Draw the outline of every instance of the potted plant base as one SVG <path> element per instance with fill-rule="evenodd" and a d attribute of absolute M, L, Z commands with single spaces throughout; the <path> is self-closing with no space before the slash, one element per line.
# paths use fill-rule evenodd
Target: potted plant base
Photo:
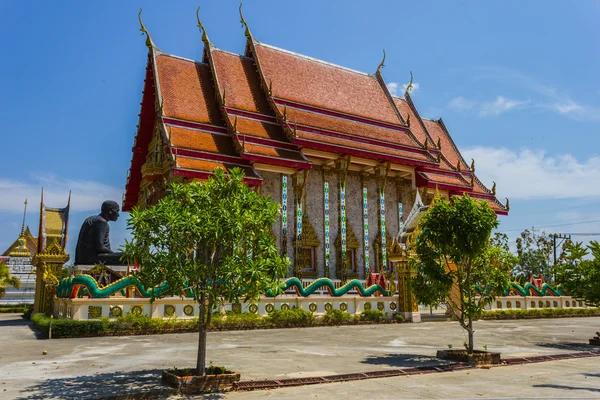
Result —
<path fill-rule="evenodd" d="M 600 345 L 600 332 L 596 332 L 596 336 L 590 339 L 589 340 L 590 345 Z"/>
<path fill-rule="evenodd" d="M 501 353 L 483 351 L 479 350 L 474 350 L 472 354 L 468 354 L 466 350 L 438 350 L 436 356 L 442 359 L 469 363 L 475 365 L 482 365 L 501 364 Z"/>
<path fill-rule="evenodd" d="M 234 383 L 240 381 L 240 373 L 226 370 L 224 367 L 212 367 L 206 368 L 206 375 L 200 376 L 196 374 L 196 369 L 181 369 L 167 370 L 163 371 L 162 378 L 163 382 L 172 387 L 177 388 L 180 393 L 185 394 L 193 394 L 220 391 L 231 389 Z"/>

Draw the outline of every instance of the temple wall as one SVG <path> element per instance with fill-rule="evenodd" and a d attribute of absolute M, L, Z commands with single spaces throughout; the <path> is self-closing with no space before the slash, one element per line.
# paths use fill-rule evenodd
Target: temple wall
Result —
<path fill-rule="evenodd" d="M 260 171 L 260 174 L 263 178 L 263 183 L 260 187 L 261 194 L 270 196 L 272 201 L 276 202 L 277 204 L 281 204 L 281 174 L 272 172 Z M 281 216 L 273 225 L 272 230 L 275 237 L 275 243 L 279 249 L 281 245 Z"/>
<path fill-rule="evenodd" d="M 324 231 L 324 191 L 322 170 L 315 168 L 309 172 L 305 188 L 304 206 L 303 209 L 304 213 L 309 219 L 316 232 L 321 244 L 316 250 L 316 269 L 319 277 L 323 277 L 325 272 L 324 249 L 325 242 Z"/>
<path fill-rule="evenodd" d="M 388 179 L 385 190 L 385 207 L 386 227 L 388 231 L 392 238 L 396 236 L 398 232 L 398 200 L 397 194 L 396 185 L 393 179 Z M 387 246 L 391 246 L 393 243 L 387 243 Z"/>
<path fill-rule="evenodd" d="M 352 174 L 348 174 L 346 181 L 346 206 L 347 224 L 350 225 L 356 236 L 360 244 L 359 248 L 356 251 L 356 260 L 359 279 L 364 279 L 364 241 L 363 224 L 362 195 L 362 184 L 358 175 Z"/>
<path fill-rule="evenodd" d="M 370 256 L 370 270 L 375 270 L 376 272 L 379 268 L 376 263 L 375 241 L 378 235 L 379 229 L 379 212 L 378 208 L 379 200 L 378 187 L 376 179 L 370 179 L 367 183 L 368 211 L 369 246 Z"/>
<path fill-rule="evenodd" d="M 329 180 L 330 186 L 330 243 L 330 270 L 331 278 L 335 278 L 337 274 L 337 258 L 338 260 L 335 244 L 339 231 L 340 222 L 339 219 L 339 194 L 339 178 L 336 173 L 332 173 Z"/>

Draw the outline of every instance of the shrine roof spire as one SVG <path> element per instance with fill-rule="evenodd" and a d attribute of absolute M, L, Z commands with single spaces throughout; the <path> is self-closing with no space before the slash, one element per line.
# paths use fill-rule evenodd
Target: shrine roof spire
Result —
<path fill-rule="evenodd" d="M 240 22 L 245 29 L 245 35 L 248 39 L 253 40 L 253 37 L 250 30 L 248 25 L 244 18 L 242 11 L 242 6 L 244 5 L 240 2 L 239 10 L 240 18 Z"/>
<path fill-rule="evenodd" d="M 377 68 L 376 73 L 381 73 L 381 67 L 382 69 L 385 65 L 386 53 L 384 48 L 383 50 L 383 57 Z"/>
<path fill-rule="evenodd" d="M 157 49 L 157 48 L 152 39 L 150 34 L 144 25 L 141 16 L 142 12 L 142 8 L 141 7 L 138 14 L 138 18 L 140 25 L 140 31 L 144 34 L 145 34 L 147 38 L 145 43 L 149 50 L 153 50 Z"/>
<path fill-rule="evenodd" d="M 207 32 L 200 19 L 200 15 L 199 14 L 200 10 L 200 6 L 199 5 L 196 12 L 197 22 L 197 26 L 200 30 L 202 33 L 202 39 L 203 43 L 207 46 L 208 46 L 212 45 L 208 37 Z"/>

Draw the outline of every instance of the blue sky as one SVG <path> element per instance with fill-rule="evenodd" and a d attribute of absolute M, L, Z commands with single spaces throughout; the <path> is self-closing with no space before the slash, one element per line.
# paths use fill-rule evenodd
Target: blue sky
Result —
<path fill-rule="evenodd" d="M 600 35 L 597 25 L 600 2 L 514 1 L 481 2 L 307 1 L 246 1 L 243 12 L 257 40 L 364 72 L 375 72 L 384 48 L 387 54 L 384 78 L 400 95 L 412 69 L 417 84 L 412 96 L 423 118 L 443 118 L 464 157 L 476 159 L 477 173 L 484 182 L 497 181 L 499 198 L 511 198 L 511 216 L 502 218 L 500 230 L 515 236 L 525 227 L 563 225 L 545 228 L 549 232 L 600 232 Z M 195 20 L 196 6 L 201 5 L 201 17 L 213 43 L 221 49 L 243 53 L 245 38 L 239 22 L 237 1 L 202 2 L 126 1 L 83 2 L 0 1 L 3 61 L 0 65 L 0 102 L 2 165 L 0 172 L 0 252 L 17 238 L 21 224 L 23 200 L 29 197 L 30 207 L 26 222 L 37 231 L 40 186 L 45 186 L 47 206 L 65 206 L 69 188 L 73 194 L 69 250 L 72 254 L 81 221 L 98 210 L 103 199 L 121 200 L 137 122 L 147 50 L 137 22 L 138 9 L 144 7 L 143 19 L 156 44 L 165 52 L 193 59 L 201 58 L 202 44 Z M 125 236 L 126 215 L 112 227 L 114 248 L 122 244 Z"/>

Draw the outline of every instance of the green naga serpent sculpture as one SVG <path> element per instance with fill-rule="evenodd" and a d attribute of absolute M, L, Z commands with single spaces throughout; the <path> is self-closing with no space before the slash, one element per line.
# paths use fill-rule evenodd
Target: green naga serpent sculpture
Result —
<path fill-rule="evenodd" d="M 562 288 L 559 284 L 556 288 L 551 287 L 548 283 L 544 283 L 540 290 L 534 285 L 530 282 L 526 283 L 524 287 L 520 285 L 516 282 L 510 282 L 509 284 L 503 292 L 501 296 L 509 296 L 511 292 L 523 296 L 563 296 L 568 295 Z M 485 295 L 489 294 L 490 288 L 486 288 L 484 291 L 480 286 L 475 286 L 474 288 L 476 292 L 485 294 Z"/>
<path fill-rule="evenodd" d="M 95 279 L 89 275 L 76 275 L 78 276 L 66 278 L 60 281 L 56 288 L 56 296 L 59 298 L 76 298 L 80 290 L 86 290 L 88 295 L 92 298 L 107 298 L 115 294 L 123 291 L 130 286 L 134 286 L 143 298 L 158 297 L 168 291 L 168 284 L 164 283 L 154 288 L 148 289 L 144 287 L 136 276 L 128 276 L 120 279 L 104 287 L 100 287 Z M 339 297 L 344 295 L 355 288 L 361 296 L 366 297 L 379 293 L 384 296 L 390 295 L 387 291 L 379 285 L 373 285 L 365 289 L 360 281 L 356 279 L 348 282 L 337 290 L 333 281 L 327 278 L 321 278 L 314 281 L 306 288 L 303 287 L 302 281 L 297 278 L 290 278 L 280 284 L 279 291 L 282 292 L 293 288 L 299 296 L 306 297 L 310 296 L 317 290 L 324 287 L 328 291 L 331 296 Z M 276 293 L 270 289 L 266 289 L 265 294 L 269 297 L 277 297 Z M 193 297 L 193 294 L 188 288 L 181 293 L 186 297 Z"/>

